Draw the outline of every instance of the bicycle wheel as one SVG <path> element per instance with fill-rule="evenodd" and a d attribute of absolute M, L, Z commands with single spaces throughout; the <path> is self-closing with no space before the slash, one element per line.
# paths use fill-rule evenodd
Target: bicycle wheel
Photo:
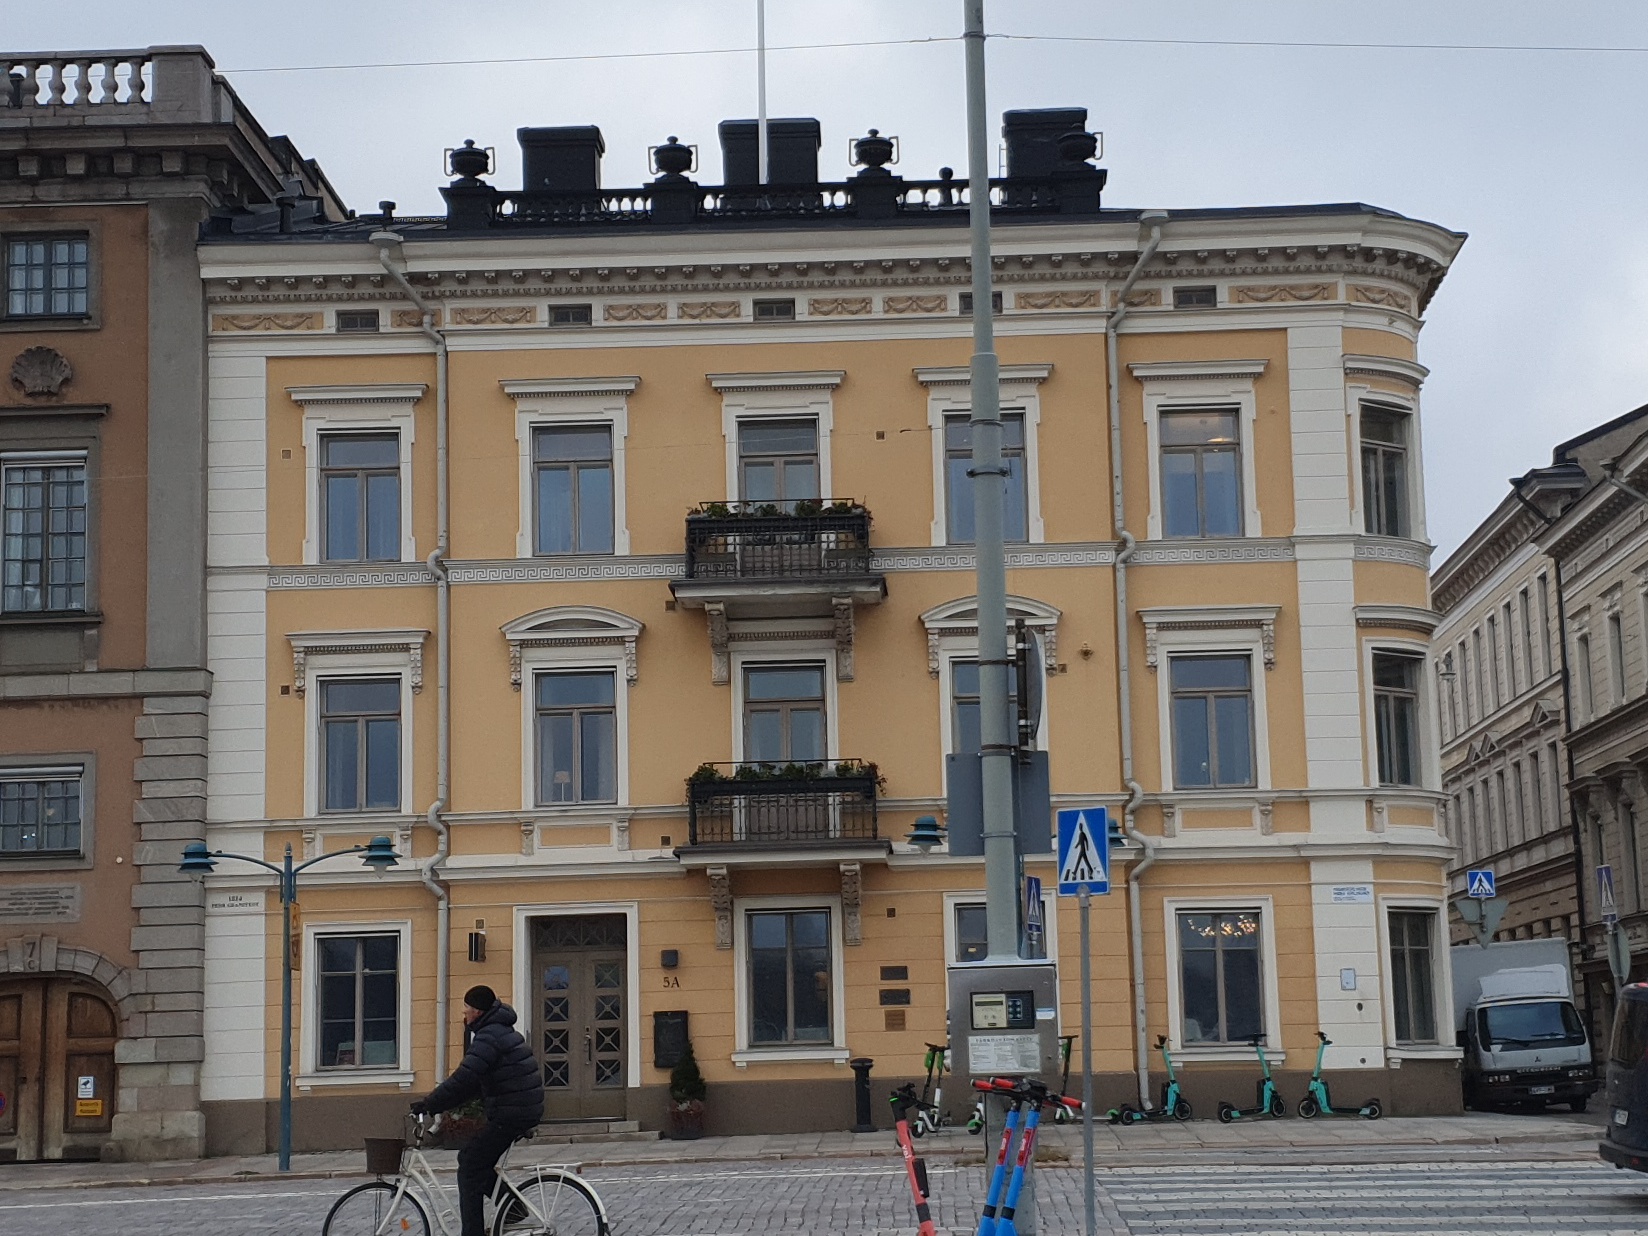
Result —
<path fill-rule="evenodd" d="M 610 1236 L 604 1210 L 593 1187 L 571 1171 L 553 1167 L 538 1167 L 511 1179 L 509 1185 L 511 1192 L 497 1209 L 492 1228 L 493 1236 Z"/>
<path fill-rule="evenodd" d="M 423 1207 L 410 1193 L 397 1196 L 397 1186 L 385 1180 L 376 1180 L 355 1187 L 341 1196 L 328 1213 L 322 1227 L 322 1236 L 429 1236 L 431 1229 Z"/>

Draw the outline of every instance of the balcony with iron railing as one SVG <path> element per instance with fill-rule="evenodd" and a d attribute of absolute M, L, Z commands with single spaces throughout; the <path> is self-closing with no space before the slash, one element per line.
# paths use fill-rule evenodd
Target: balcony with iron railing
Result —
<path fill-rule="evenodd" d="M 688 780 L 689 842 L 677 854 L 802 852 L 854 850 L 887 853 L 891 844 L 878 835 L 877 808 L 880 780 L 876 765 L 855 759 L 781 764 L 772 763 L 702 764 Z"/>

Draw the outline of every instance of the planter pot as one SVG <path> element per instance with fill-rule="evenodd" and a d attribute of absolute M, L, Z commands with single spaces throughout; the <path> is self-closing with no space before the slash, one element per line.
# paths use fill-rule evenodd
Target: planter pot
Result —
<path fill-rule="evenodd" d="M 694 1100 L 684 1103 L 671 1101 L 666 1109 L 666 1136 L 672 1140 L 695 1140 L 703 1137 L 703 1121 L 704 1105 L 701 1101 Z"/>

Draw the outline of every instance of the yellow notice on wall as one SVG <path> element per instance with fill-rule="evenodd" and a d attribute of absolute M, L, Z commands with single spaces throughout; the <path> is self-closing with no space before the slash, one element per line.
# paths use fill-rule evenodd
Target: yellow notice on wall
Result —
<path fill-rule="evenodd" d="M 102 1117 L 104 1109 L 104 1101 L 99 1099 L 80 1099 L 75 1102 L 75 1117 Z"/>

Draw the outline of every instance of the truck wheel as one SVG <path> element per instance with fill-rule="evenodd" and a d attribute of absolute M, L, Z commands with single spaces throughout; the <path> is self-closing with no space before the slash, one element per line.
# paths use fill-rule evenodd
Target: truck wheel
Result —
<path fill-rule="evenodd" d="M 1575 1113 L 1583 1113 L 1587 1111 L 1589 1102 L 1589 1096 L 1582 1096 L 1568 1101 L 1568 1105 L 1571 1111 Z"/>

